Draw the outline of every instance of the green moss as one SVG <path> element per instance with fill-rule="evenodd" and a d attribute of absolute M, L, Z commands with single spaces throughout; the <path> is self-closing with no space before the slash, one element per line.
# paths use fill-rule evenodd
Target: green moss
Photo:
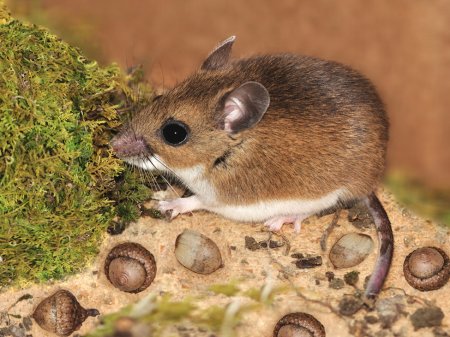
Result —
<path fill-rule="evenodd" d="M 239 293 L 240 289 L 235 282 L 230 282 L 232 283 L 223 284 L 219 284 L 211 285 L 208 289 L 216 294 L 222 294 L 226 296 L 233 296 Z"/>
<path fill-rule="evenodd" d="M 2 0 L 0 0 L 0 24 L 4 24 L 10 21 L 11 20 L 10 13 L 8 9 Z"/>
<path fill-rule="evenodd" d="M 101 68 L 93 61 L 87 60 L 80 52 L 44 29 L 7 18 L 7 11 L 0 3 L 0 80 L 0 253 L 2 261 L 0 265 L 0 287 L 14 282 L 41 281 L 60 278 L 69 273 L 79 271 L 94 256 L 107 227 L 119 210 L 124 222 L 135 220 L 139 214 L 136 204 L 149 197 L 149 190 L 138 182 L 132 172 L 123 175 L 124 165 L 113 156 L 107 144 L 121 122 L 117 109 L 126 109 L 126 102 L 133 99 L 132 92 L 117 66 Z"/>
<path fill-rule="evenodd" d="M 213 335 L 231 337 L 236 334 L 236 327 L 242 320 L 246 313 L 258 311 L 272 306 L 277 295 L 288 292 L 290 288 L 283 286 L 271 286 L 266 284 L 259 288 L 253 288 L 245 291 L 240 288 L 237 281 L 233 281 L 228 284 L 218 284 L 207 287 L 208 290 L 227 297 L 226 305 L 209 304 L 211 299 L 210 294 L 199 295 L 178 300 L 174 300 L 168 292 L 162 295 L 150 294 L 133 304 L 128 305 L 115 313 L 104 315 L 101 324 L 86 336 L 91 337 L 110 337 L 119 334 L 116 323 L 123 318 L 132 320 L 135 325 L 147 325 L 153 337 L 162 336 L 168 336 L 171 328 L 175 325 L 194 327 L 208 331 Z M 126 334 L 127 330 L 120 333 Z"/>
<path fill-rule="evenodd" d="M 168 327 L 169 328 L 176 324 L 200 327 L 211 331 L 217 333 L 224 330 L 224 326 L 231 329 L 240 321 L 242 313 L 248 310 L 248 306 L 236 308 L 236 312 L 227 315 L 227 310 L 228 306 L 220 306 L 214 305 L 200 309 L 196 304 L 194 299 L 188 298 L 178 301 L 172 299 L 170 294 L 167 293 L 161 296 L 149 295 L 135 304 L 127 306 L 115 313 L 106 315 L 103 317 L 101 325 L 87 335 L 89 337 L 107 337 L 116 335 L 116 322 L 121 319 L 125 318 L 133 320 L 135 324 L 143 324 L 149 326 L 153 336 L 167 336 Z M 232 334 L 226 334 L 228 337 Z"/>
<path fill-rule="evenodd" d="M 395 172 L 388 175 L 386 179 L 386 184 L 389 188 L 396 196 L 398 200 L 421 215 L 435 220 L 439 223 L 450 226 L 450 189 L 435 189 L 427 188 L 423 183 L 400 172 Z"/>

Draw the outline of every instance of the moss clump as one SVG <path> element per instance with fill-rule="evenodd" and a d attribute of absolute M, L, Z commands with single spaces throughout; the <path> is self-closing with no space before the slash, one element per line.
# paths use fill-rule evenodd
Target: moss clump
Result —
<path fill-rule="evenodd" d="M 96 252 L 106 228 L 117 214 L 119 201 L 127 201 L 123 215 L 129 222 L 138 216 L 136 204 L 149 196 L 149 190 L 137 182 L 131 174 L 119 176 L 123 170 L 123 164 L 113 157 L 108 147 L 109 140 L 121 122 L 117 109 L 122 108 L 130 91 L 117 66 L 101 68 L 94 62 L 88 60 L 77 50 L 44 29 L 7 18 L 7 11 L 2 7 L 0 22 L 0 241 L 0 288 L 13 282 L 40 281 L 60 278 L 69 273 L 79 271 Z"/>
<path fill-rule="evenodd" d="M 199 336 L 207 336 L 216 335 L 226 337 L 231 337 L 237 335 L 236 328 L 243 319 L 246 313 L 259 311 L 263 309 L 272 308 L 277 296 L 283 293 L 287 293 L 292 289 L 284 286 L 273 286 L 269 284 L 245 290 L 239 285 L 238 281 L 233 281 L 227 284 L 218 284 L 206 287 L 218 296 L 212 295 L 208 292 L 201 290 L 199 294 L 179 300 L 174 300 L 169 292 L 161 295 L 149 294 L 137 302 L 124 307 L 117 312 L 104 315 L 101 324 L 96 329 L 89 332 L 86 337 L 108 337 L 120 335 L 136 334 L 147 335 L 142 331 L 151 331 L 151 336 L 155 337 L 162 336 L 179 336 L 179 333 L 172 333 L 174 327 L 184 327 L 195 335 L 197 330 Z M 211 296 L 216 299 L 217 304 L 211 304 Z M 127 321 L 126 325 L 120 324 Z"/>
<path fill-rule="evenodd" d="M 10 21 L 11 19 L 11 17 L 8 9 L 5 4 L 4 4 L 2 0 L 0 0 L 0 24 L 4 24 Z"/>
<path fill-rule="evenodd" d="M 389 188 L 396 196 L 398 200 L 415 211 L 422 216 L 431 218 L 435 220 L 439 223 L 450 227 L 450 189 L 439 189 L 426 187 L 423 183 L 401 172 L 393 172 L 387 176 L 386 183 Z"/>

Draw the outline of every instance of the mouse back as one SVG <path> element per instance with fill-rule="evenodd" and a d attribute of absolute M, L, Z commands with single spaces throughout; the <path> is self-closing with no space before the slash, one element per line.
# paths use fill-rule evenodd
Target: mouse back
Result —
<path fill-rule="evenodd" d="M 198 71 L 171 89 L 154 99 L 151 105 L 137 114 L 120 138 L 124 144 L 138 138 L 147 149 L 134 157 L 134 163 L 143 167 L 175 172 L 189 188 L 196 190 L 194 184 L 205 181 L 215 189 L 224 203 L 250 203 L 269 198 L 287 199 L 297 197 L 312 198 L 339 190 L 344 191 L 343 198 L 354 198 L 370 194 L 384 171 L 388 123 L 382 103 L 373 85 L 359 73 L 343 65 L 310 57 L 286 54 L 258 56 L 230 61 L 231 47 L 234 41 L 233 36 L 220 44 L 207 58 Z"/>

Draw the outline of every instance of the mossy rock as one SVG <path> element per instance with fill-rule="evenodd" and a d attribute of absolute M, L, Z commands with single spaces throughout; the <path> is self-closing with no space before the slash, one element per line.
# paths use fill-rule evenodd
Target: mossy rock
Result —
<path fill-rule="evenodd" d="M 119 110 L 129 110 L 129 102 L 134 99 L 126 78 L 115 65 L 102 68 L 96 62 L 86 59 L 79 50 L 67 44 L 43 28 L 23 23 L 10 18 L 7 10 L 0 3 L 0 230 L 0 289 L 7 285 L 61 278 L 65 275 L 81 270 L 96 253 L 107 228 L 118 215 L 130 222 L 138 216 L 136 205 L 149 197 L 150 190 L 138 181 L 132 172 L 124 173 L 124 165 L 112 155 L 108 142 L 122 122 Z M 119 210 L 125 210 L 127 214 L 118 214 Z"/>

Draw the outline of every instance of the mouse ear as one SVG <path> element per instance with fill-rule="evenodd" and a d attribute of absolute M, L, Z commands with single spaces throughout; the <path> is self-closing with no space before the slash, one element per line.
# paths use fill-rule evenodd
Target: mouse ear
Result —
<path fill-rule="evenodd" d="M 229 133 L 236 133 L 245 129 L 247 129 L 257 124 L 261 119 L 268 108 L 270 103 L 270 98 L 267 90 L 261 83 L 251 81 L 245 83 L 236 89 L 229 93 L 225 100 L 223 119 L 223 129 Z"/>
<path fill-rule="evenodd" d="M 232 36 L 222 42 L 211 52 L 207 58 L 203 63 L 201 67 L 202 70 L 216 70 L 222 67 L 227 64 L 231 53 L 231 49 L 236 37 Z"/>

